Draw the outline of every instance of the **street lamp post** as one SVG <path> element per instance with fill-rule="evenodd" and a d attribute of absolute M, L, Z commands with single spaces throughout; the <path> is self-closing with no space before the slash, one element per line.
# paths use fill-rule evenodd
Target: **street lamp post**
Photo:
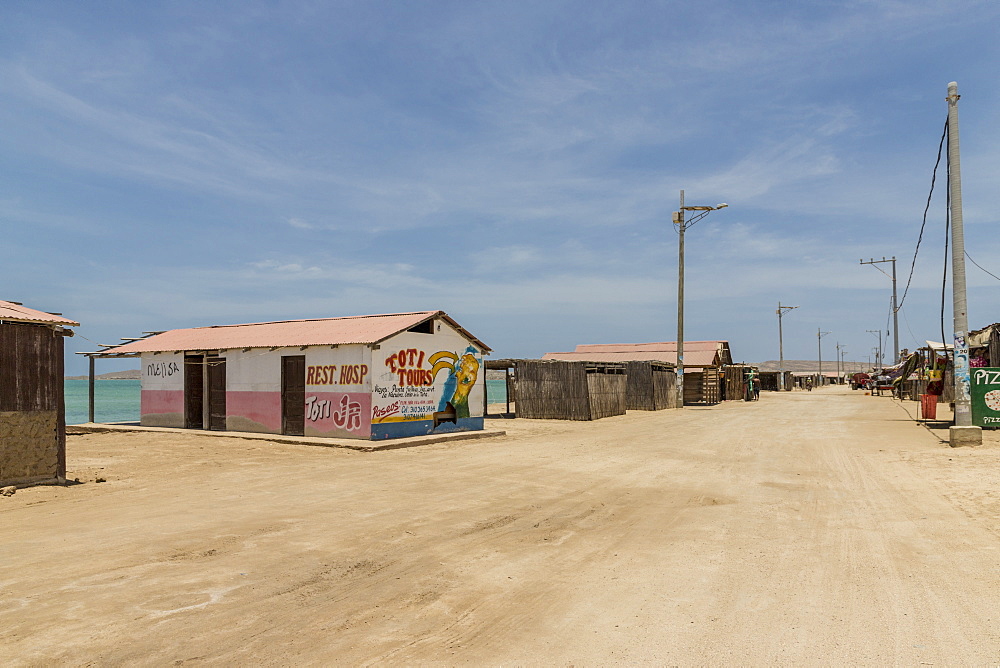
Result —
<path fill-rule="evenodd" d="M 779 371 L 778 390 L 785 390 L 784 383 L 783 352 L 782 318 L 784 313 L 799 307 L 797 306 L 783 306 L 779 300 L 778 308 L 776 312 L 778 317 L 779 333 Z"/>
<path fill-rule="evenodd" d="M 678 275 L 677 354 L 676 372 L 677 380 L 677 407 L 681 408 L 684 404 L 684 369 L 683 354 L 684 332 L 684 260 L 685 256 L 684 237 L 686 229 L 692 226 L 713 211 L 725 208 L 729 205 L 723 202 L 714 207 L 708 206 L 685 206 L 683 190 L 680 190 L 680 207 L 673 215 L 673 222 L 677 227 L 679 237 L 678 246 Z M 685 211 L 693 211 L 698 212 L 690 220 L 685 221 Z"/>
<path fill-rule="evenodd" d="M 830 333 L 831 332 L 823 332 L 819 327 L 817 331 L 818 345 L 818 351 L 819 383 L 821 387 L 823 385 L 822 364 L 821 341 L 822 337 Z"/>

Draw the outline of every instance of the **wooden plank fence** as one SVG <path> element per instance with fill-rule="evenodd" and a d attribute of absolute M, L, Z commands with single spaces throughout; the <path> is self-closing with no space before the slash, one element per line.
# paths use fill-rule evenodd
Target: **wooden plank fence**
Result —
<path fill-rule="evenodd" d="M 627 387 L 626 406 L 628 410 L 659 410 L 676 407 L 677 403 L 676 388 L 676 375 L 671 365 L 649 361 L 630 361 L 625 363 L 627 374 Z"/>
<path fill-rule="evenodd" d="M 515 410 L 517 417 L 540 419 L 592 420 L 625 413 L 627 376 L 625 367 L 621 364 L 540 360 L 514 360 L 517 396 Z"/>

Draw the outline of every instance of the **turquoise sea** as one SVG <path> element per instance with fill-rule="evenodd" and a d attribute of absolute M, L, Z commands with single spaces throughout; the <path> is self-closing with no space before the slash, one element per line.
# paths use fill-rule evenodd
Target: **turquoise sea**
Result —
<path fill-rule="evenodd" d="M 111 422 L 140 421 L 140 380 L 124 380 L 96 379 L 95 384 L 95 420 L 102 423 Z M 68 380 L 64 380 L 64 388 L 66 411 L 66 425 L 79 424 L 88 422 L 88 380 Z"/>
<path fill-rule="evenodd" d="M 140 380 L 122 380 L 96 379 L 95 384 L 95 420 L 100 423 L 115 422 L 138 421 L 140 417 Z M 67 425 L 80 424 L 88 421 L 88 380 L 64 380 Z M 487 380 L 488 403 L 502 403 L 506 401 L 506 385 L 504 380 Z"/>

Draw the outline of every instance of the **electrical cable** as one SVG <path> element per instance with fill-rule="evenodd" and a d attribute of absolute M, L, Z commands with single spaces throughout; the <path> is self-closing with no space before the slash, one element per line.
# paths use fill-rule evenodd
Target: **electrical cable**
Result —
<path fill-rule="evenodd" d="M 997 276 L 984 268 L 973 260 L 966 251 L 965 257 L 977 267 L 987 274 L 996 279 L 1000 281 L 1000 277 Z"/>
<path fill-rule="evenodd" d="M 900 309 L 900 312 L 902 312 L 904 320 L 904 323 L 909 333 L 914 344 L 915 349 L 920 347 L 920 343 L 913 332 L 911 327 L 908 322 L 905 312 Z"/>
<path fill-rule="evenodd" d="M 923 219 L 910 269 L 909 275 L 903 295 L 897 305 L 897 310 L 903 306 L 914 274 L 915 264 L 921 243 L 933 194 L 936 181 L 936 173 L 941 160 L 942 151 L 948 132 L 948 123 L 946 118 L 944 126 L 944 130 L 940 141 L 935 164 L 932 174 L 932 178 L 930 190 L 923 215 Z"/>
<path fill-rule="evenodd" d="M 945 333 L 944 321 L 945 317 L 946 291 L 948 262 L 951 218 L 950 216 L 951 204 L 950 179 L 947 191 L 947 197 L 945 237 L 944 249 L 945 248 L 943 267 L 941 299 L 940 321 L 942 342 L 945 356 L 947 356 L 947 340 Z M 948 165 L 949 177 L 950 175 L 950 160 L 949 158 Z"/>
<path fill-rule="evenodd" d="M 885 345 L 882 349 L 883 353 L 883 358 L 885 357 L 884 352 L 887 348 L 890 334 L 889 328 L 892 317 L 893 312 L 892 307 L 892 300 L 890 296 L 889 306 L 889 310 L 887 315 L 887 319 L 885 333 Z M 894 351 L 893 360 L 893 364 L 896 364 L 895 355 Z"/>

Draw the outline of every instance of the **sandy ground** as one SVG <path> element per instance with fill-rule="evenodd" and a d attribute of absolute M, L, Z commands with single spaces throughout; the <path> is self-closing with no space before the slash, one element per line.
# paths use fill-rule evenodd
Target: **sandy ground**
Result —
<path fill-rule="evenodd" d="M 63 488 L 29 488 L 0 501 L 0 660 L 5 665 L 177 665 L 191 663 L 262 665 L 887 665 L 998 665 L 1000 652 L 1000 437 L 990 431 L 983 447 L 952 449 L 939 440 L 948 433 L 912 422 L 918 404 L 827 387 L 813 392 L 764 393 L 759 403 L 640 413 L 588 423 L 506 420 L 507 437 L 371 453 L 184 434 L 95 434 L 68 438 L 69 475 L 86 483 Z"/>

